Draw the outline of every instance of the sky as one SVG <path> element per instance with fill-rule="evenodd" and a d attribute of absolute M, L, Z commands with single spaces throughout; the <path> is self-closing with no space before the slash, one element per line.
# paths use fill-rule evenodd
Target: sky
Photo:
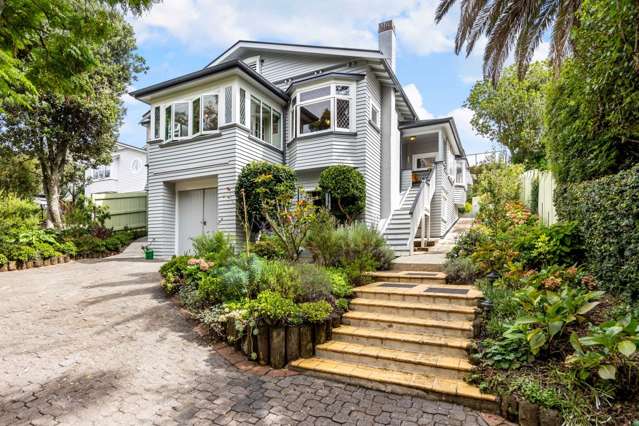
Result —
<path fill-rule="evenodd" d="M 131 85 L 131 90 L 140 88 L 201 69 L 239 39 L 333 46 L 377 49 L 377 24 L 385 20 L 394 19 L 397 37 L 397 59 L 396 72 L 405 91 L 421 119 L 453 116 L 467 154 L 492 150 L 492 142 L 475 134 L 470 123 L 473 112 L 462 106 L 474 82 L 481 78 L 483 43 L 468 57 L 454 54 L 454 40 L 459 12 L 455 9 L 437 25 L 433 20 L 438 1 L 392 0 L 301 1 L 211 0 L 164 0 L 142 16 L 128 18 L 135 30 L 139 53 L 147 62 L 148 72 L 140 75 Z M 138 122 L 148 106 L 125 94 L 123 101 L 127 111 L 120 133 L 120 141 L 137 146 L 144 146 L 145 130 Z M 541 59 L 547 55 L 548 46 L 543 42 L 535 53 L 535 59 Z"/>

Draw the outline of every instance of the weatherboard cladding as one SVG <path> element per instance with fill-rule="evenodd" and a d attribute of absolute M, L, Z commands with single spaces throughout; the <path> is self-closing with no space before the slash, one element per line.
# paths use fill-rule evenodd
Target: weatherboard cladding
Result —
<path fill-rule="evenodd" d="M 221 130 L 221 135 L 196 141 L 164 146 L 156 143 L 149 145 L 149 193 L 148 230 L 149 238 L 160 257 L 171 256 L 175 251 L 175 197 L 174 181 L 216 175 L 218 188 L 218 229 L 238 238 L 240 228 L 236 218 L 234 188 L 241 168 L 253 160 L 264 160 L 276 163 L 282 163 L 282 153 L 249 138 L 248 130 L 235 126 Z"/>

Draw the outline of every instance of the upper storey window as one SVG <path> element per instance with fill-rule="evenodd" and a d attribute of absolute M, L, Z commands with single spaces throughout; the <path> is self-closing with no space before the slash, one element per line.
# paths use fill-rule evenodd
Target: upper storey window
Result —
<path fill-rule="evenodd" d="M 275 109 L 255 96 L 251 96 L 250 103 L 250 124 L 251 134 L 255 137 L 269 144 L 281 149 L 282 136 L 281 116 Z"/>
<path fill-rule="evenodd" d="M 218 130 L 219 93 L 211 93 L 194 98 L 169 104 L 164 106 L 164 137 L 166 141 L 191 137 L 204 132 L 204 133 Z M 159 126 L 159 118 L 155 118 L 154 122 L 157 130 Z M 154 109 L 154 114 L 159 115 L 159 106 Z"/>
<path fill-rule="evenodd" d="M 313 88 L 300 90 L 294 96 L 291 103 L 292 138 L 296 136 L 335 130 L 351 131 L 354 127 L 354 86 L 350 84 L 334 83 Z"/>

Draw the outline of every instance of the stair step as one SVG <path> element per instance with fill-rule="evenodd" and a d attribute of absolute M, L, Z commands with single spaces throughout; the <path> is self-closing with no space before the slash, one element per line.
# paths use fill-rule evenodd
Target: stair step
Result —
<path fill-rule="evenodd" d="M 426 353 L 433 355 L 441 355 L 451 357 L 463 358 L 467 357 L 467 351 L 471 344 L 470 340 L 466 338 L 445 336 L 423 335 L 412 333 L 406 333 L 389 330 L 355 327 L 347 325 L 342 325 L 332 330 L 332 334 L 333 340 L 364 345 L 411 352 Z"/>
<path fill-rule="evenodd" d="M 405 333 L 418 333 L 449 337 L 472 337 L 472 321 L 459 321 L 424 319 L 368 312 L 356 311 L 350 311 L 343 315 L 343 324 L 359 327 L 366 327 L 378 329 L 389 330 Z"/>
<path fill-rule="evenodd" d="M 472 370 L 472 366 L 466 359 L 441 356 L 435 356 L 428 354 L 403 351 L 336 341 L 329 341 L 316 347 L 317 358 L 329 359 L 348 363 L 411 373 L 416 373 L 446 378 L 463 380 L 466 375 Z"/>
<path fill-rule="evenodd" d="M 288 365 L 292 368 L 302 370 L 315 375 L 395 393 L 415 395 L 427 398 L 463 404 L 476 409 L 494 411 L 498 408 L 496 396 L 481 393 L 479 389 L 460 380 L 454 380 L 417 374 L 364 366 L 320 358 L 296 359 Z"/>
<path fill-rule="evenodd" d="M 406 283 L 410 282 L 415 283 L 432 283 L 441 285 L 445 285 L 446 275 L 447 274 L 440 272 L 410 271 L 378 271 L 366 273 L 366 275 L 383 281 Z"/>
<path fill-rule="evenodd" d="M 357 312 L 366 312 L 377 313 L 385 315 L 399 315 L 397 316 L 425 319 L 433 319 L 443 321 L 473 321 L 475 317 L 476 308 L 468 306 L 454 305 L 432 304 L 417 303 L 358 298 L 356 298 L 350 301 L 350 310 Z"/>
<path fill-rule="evenodd" d="M 476 306 L 483 296 L 481 292 L 472 286 L 406 283 L 399 283 L 391 281 L 384 281 L 354 288 L 355 297 L 382 300 L 389 300 L 433 304 Z M 465 294 L 457 293 L 451 293 L 456 291 L 461 292 L 466 290 Z M 412 284 L 414 286 L 410 288 L 404 287 Z"/>

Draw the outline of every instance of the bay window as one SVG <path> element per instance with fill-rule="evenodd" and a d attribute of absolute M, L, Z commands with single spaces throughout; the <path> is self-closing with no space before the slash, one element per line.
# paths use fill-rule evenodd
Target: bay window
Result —
<path fill-rule="evenodd" d="M 182 102 L 173 104 L 173 138 L 181 138 L 189 136 L 189 123 L 190 119 L 189 114 L 189 103 L 185 102 Z"/>
<path fill-rule="evenodd" d="M 209 95 L 205 95 L 201 97 L 202 101 L 202 130 L 205 132 L 210 131 L 214 131 L 218 129 L 219 119 L 219 99 L 217 94 L 213 94 Z"/>
<path fill-rule="evenodd" d="M 281 114 L 273 109 L 272 107 L 256 97 L 251 96 L 250 103 L 250 127 L 251 135 L 269 144 L 281 149 L 282 134 L 281 119 Z"/>
<path fill-rule="evenodd" d="M 300 135 L 305 135 L 325 131 L 336 130 L 351 131 L 354 127 L 354 86 L 349 84 L 341 84 L 329 84 L 308 90 L 301 91 L 294 96 L 291 102 L 292 133 L 291 138 Z"/>
<path fill-rule="evenodd" d="M 193 116 L 192 123 L 192 135 L 199 134 L 201 126 L 200 127 L 201 122 L 200 118 L 201 112 L 201 107 L 200 109 L 201 102 L 201 98 L 197 98 L 192 101 L 192 118 Z"/>

